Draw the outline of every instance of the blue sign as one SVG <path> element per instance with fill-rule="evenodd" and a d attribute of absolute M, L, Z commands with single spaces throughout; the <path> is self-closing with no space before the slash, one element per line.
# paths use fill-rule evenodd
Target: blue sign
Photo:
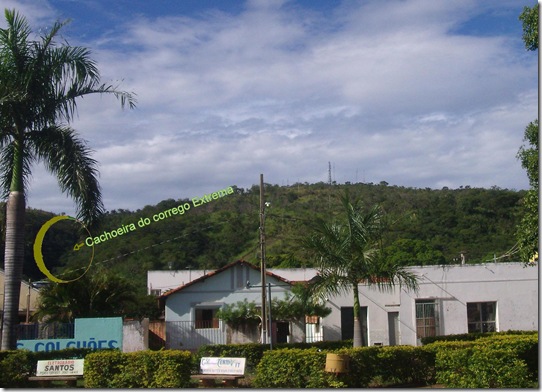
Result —
<path fill-rule="evenodd" d="M 34 352 L 43 351 L 51 351 L 60 350 L 68 348 L 87 348 L 96 349 L 117 348 L 122 349 L 123 331 L 123 323 L 121 317 L 114 317 L 110 318 L 87 318 L 75 319 L 74 334 L 74 339 L 57 339 L 35 340 L 17 340 L 17 349 L 26 349 Z"/>

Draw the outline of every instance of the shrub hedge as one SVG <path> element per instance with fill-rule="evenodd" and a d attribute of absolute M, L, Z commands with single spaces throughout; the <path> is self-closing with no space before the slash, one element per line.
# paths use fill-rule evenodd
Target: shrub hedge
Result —
<path fill-rule="evenodd" d="M 471 344 L 456 345 L 437 343 L 432 344 L 437 348 L 435 364 L 437 372 L 437 382 L 442 383 L 451 388 L 517 388 L 536 387 L 538 383 L 538 336 L 533 334 L 518 334 L 514 335 L 496 335 L 483 337 L 473 342 L 460 342 Z"/>
<path fill-rule="evenodd" d="M 264 345 L 257 343 L 249 343 L 245 344 L 217 344 L 201 346 L 196 353 L 195 370 L 197 372 L 201 357 L 242 357 L 246 358 L 246 372 L 250 373 L 255 371 L 258 364 L 261 360 L 265 352 L 269 351 L 269 345 Z M 352 347 L 353 340 L 346 340 L 344 341 L 336 341 L 305 343 L 281 343 L 273 345 L 274 349 L 294 348 L 299 349 L 310 349 L 315 348 L 321 350 L 335 350 L 347 347 Z"/>
<path fill-rule="evenodd" d="M 347 386 L 335 376 L 323 371 L 326 360 L 326 353 L 315 348 L 303 349 L 294 348 L 292 349 L 280 349 L 265 352 L 263 357 L 257 367 L 256 376 L 253 382 L 253 386 L 257 388 L 319 388 L 342 387 Z"/>
<path fill-rule="evenodd" d="M 450 341 L 472 341 L 477 340 L 481 338 L 504 335 L 528 335 L 537 334 L 537 331 L 524 331 L 508 330 L 510 331 L 492 332 L 483 332 L 485 333 L 476 332 L 460 334 L 456 334 L 437 336 L 430 336 L 421 338 L 422 345 L 430 344 L 435 342 Z"/>
<path fill-rule="evenodd" d="M 255 373 L 252 386 L 260 388 L 319 388 L 342 387 L 364 388 L 372 386 L 422 386 L 437 382 L 453 388 L 521 388 L 538 386 L 538 336 L 536 332 L 523 334 L 491 334 L 464 341 L 439 341 L 419 347 L 407 346 L 396 346 L 351 348 L 352 342 L 320 342 L 316 344 L 303 344 L 275 345 L 272 351 L 264 344 L 212 345 L 204 346 L 195 354 L 178 350 L 142 351 L 131 353 L 123 353 L 118 350 L 71 349 L 49 352 L 34 352 L 19 350 L 0 352 L 0 387 L 29 387 L 28 376 L 35 374 L 37 360 L 77 358 L 85 358 L 84 378 L 86 387 L 95 388 L 178 388 L 191 386 L 190 374 L 197 371 L 201 356 L 238 357 L 247 357 L 247 373 Z M 330 352 L 349 355 L 350 359 L 350 373 L 337 375 L 325 371 L 326 355 Z"/>
<path fill-rule="evenodd" d="M 171 350 L 151 351 L 147 350 L 129 353 L 121 353 L 120 351 L 108 352 L 97 351 L 86 356 L 84 369 L 85 379 L 85 387 L 92 388 L 179 388 L 191 386 L 190 377 L 192 366 L 192 354 L 187 351 Z"/>
<path fill-rule="evenodd" d="M 7 388 L 19 388 L 35 386 L 35 383 L 28 382 L 28 377 L 35 375 L 38 360 L 71 359 L 81 359 L 94 350 L 86 348 L 70 348 L 62 350 L 47 352 L 33 352 L 26 350 L 16 350 L 0 351 L 0 386 Z"/>
<path fill-rule="evenodd" d="M 336 375 L 325 371 L 325 367 L 327 352 L 316 349 L 303 350 L 295 349 L 284 349 L 265 352 L 263 357 L 257 369 L 254 386 L 260 388 L 295 388 L 306 387 L 317 388 L 338 387 L 365 388 L 369 386 L 394 386 L 425 385 L 434 382 L 435 374 L 434 363 L 436 354 L 433 350 L 422 347 L 402 346 L 379 347 L 368 347 L 341 349 L 333 352 L 340 354 L 347 354 L 350 358 L 350 369 L 348 373 Z"/>
<path fill-rule="evenodd" d="M 444 341 L 418 347 L 406 346 L 365 347 L 334 350 L 335 353 L 348 355 L 350 359 L 350 373 L 336 375 L 325 372 L 326 351 L 315 349 L 305 350 L 282 349 L 265 352 L 258 366 L 253 386 L 261 388 L 289 388 L 312 387 L 316 388 L 337 387 L 365 388 L 372 386 L 420 386 L 440 383 L 453 388 L 473 388 L 534 387 L 538 385 L 538 335 L 532 334 L 503 335 L 499 334 L 468 341 Z"/>

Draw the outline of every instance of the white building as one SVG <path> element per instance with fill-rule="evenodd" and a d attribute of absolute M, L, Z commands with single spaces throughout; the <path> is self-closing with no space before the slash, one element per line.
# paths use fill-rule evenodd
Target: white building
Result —
<path fill-rule="evenodd" d="M 397 344 L 418 345 L 421 337 L 428 336 L 458 334 L 477 331 L 538 330 L 538 268 L 525 266 L 520 263 L 488 263 L 472 265 L 448 265 L 417 267 L 408 268 L 419 277 L 419 291 L 413 292 L 397 287 L 389 293 L 380 292 L 374 287 L 360 284 L 360 300 L 362 308 L 362 322 L 365 332 L 365 342 L 369 345 L 393 345 Z M 352 301 L 351 295 L 330 298 L 327 303 L 333 307 L 333 312 L 323 320 L 325 341 L 352 338 Z"/>
<path fill-rule="evenodd" d="M 389 292 L 380 292 L 377 288 L 359 284 L 365 345 L 393 345 L 400 344 L 417 345 L 423 336 L 444 335 L 480 331 L 538 330 L 538 269 L 517 263 L 488 263 L 475 265 L 451 265 L 416 267 L 409 267 L 419 278 L 419 291 L 413 292 L 397 286 Z M 194 336 L 167 333 L 174 330 L 170 322 L 195 324 L 201 335 L 205 334 L 200 343 L 225 343 L 230 340 L 221 321 L 212 316 L 222 306 L 246 299 L 261 304 L 261 287 L 247 287 L 247 280 L 253 286 L 261 286 L 259 268 L 244 261 L 238 261 L 213 272 L 201 274 L 191 271 L 197 277 L 164 294 L 160 298 L 165 307 L 166 333 L 166 348 L 187 348 L 188 341 L 195 342 Z M 304 332 L 312 334 L 317 331 L 324 340 L 339 340 L 352 338 L 353 330 L 352 293 L 329 298 L 326 305 L 333 310 L 330 315 L 312 325 Z M 272 297 L 283 297 L 294 281 L 308 281 L 317 274 L 315 269 L 274 269 L 267 271 L 267 281 L 272 284 Z M 283 341 L 286 334 L 289 341 L 300 341 L 299 326 L 276 323 L 273 327 L 275 341 Z M 161 287 L 166 285 L 166 281 L 149 280 L 148 287 Z M 258 341 L 257 334 L 246 333 L 244 339 Z M 161 274 L 153 274 L 149 271 L 149 277 L 159 278 Z M 178 274 L 178 278 L 187 279 L 183 274 Z M 209 323 L 208 328 L 198 328 L 205 324 Z M 165 274 L 171 271 L 160 271 Z"/>

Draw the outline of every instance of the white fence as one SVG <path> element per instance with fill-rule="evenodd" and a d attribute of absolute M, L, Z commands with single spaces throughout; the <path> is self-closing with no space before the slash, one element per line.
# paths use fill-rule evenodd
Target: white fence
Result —
<path fill-rule="evenodd" d="M 166 323 L 166 349 L 197 350 L 201 345 L 212 344 L 226 344 L 226 333 L 224 324 L 220 322 L 217 328 L 213 328 L 213 324 L 203 325 L 200 321 L 196 326 L 196 322 L 186 321 L 170 321 Z"/>

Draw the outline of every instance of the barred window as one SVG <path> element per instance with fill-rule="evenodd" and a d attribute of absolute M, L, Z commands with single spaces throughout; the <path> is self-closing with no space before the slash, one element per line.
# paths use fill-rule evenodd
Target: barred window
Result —
<path fill-rule="evenodd" d="M 424 337 L 433 336 L 437 336 L 439 328 L 438 327 L 438 313 L 437 302 L 434 300 L 416 300 L 416 328 L 417 338 L 420 339 Z"/>

